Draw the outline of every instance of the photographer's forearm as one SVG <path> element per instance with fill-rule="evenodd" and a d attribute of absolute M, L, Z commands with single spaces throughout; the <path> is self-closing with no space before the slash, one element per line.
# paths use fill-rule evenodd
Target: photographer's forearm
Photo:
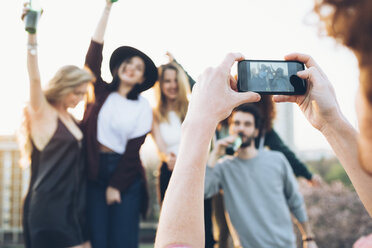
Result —
<path fill-rule="evenodd" d="M 98 43 L 103 44 L 104 40 L 104 36 L 106 29 L 110 13 L 112 4 L 111 3 L 107 3 L 105 7 L 101 17 L 98 23 L 92 38 L 92 40 Z"/>
<path fill-rule="evenodd" d="M 359 162 L 358 147 L 357 141 L 358 133 L 345 118 L 341 116 L 339 121 L 331 123 L 325 128 L 322 130 L 323 136 L 324 135 L 331 146 L 340 162 L 343 166 L 351 181 L 354 187 L 370 216 L 372 216 L 372 195 L 370 194 L 370 190 L 372 187 L 372 182 L 371 178 L 368 174 L 363 171 Z"/>
<path fill-rule="evenodd" d="M 204 188 L 205 166 L 207 161 L 208 147 L 217 124 L 213 122 L 206 123 L 206 120 L 192 120 L 186 118 L 182 126 L 182 136 L 179 154 L 165 197 L 162 208 L 159 223 L 158 231 L 155 246 L 157 248 L 161 248 L 176 244 L 185 245 L 192 247 L 204 247 L 204 219 L 203 214 Z"/>

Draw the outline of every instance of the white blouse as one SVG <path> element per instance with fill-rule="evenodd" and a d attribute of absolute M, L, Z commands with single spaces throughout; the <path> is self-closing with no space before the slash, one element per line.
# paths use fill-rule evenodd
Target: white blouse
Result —
<path fill-rule="evenodd" d="M 166 148 L 168 153 L 173 152 L 176 156 L 178 153 L 181 137 L 181 120 L 179 116 L 173 111 L 169 111 L 168 116 L 169 122 L 164 121 L 159 124 L 160 132 L 162 138 L 166 145 Z"/>
<path fill-rule="evenodd" d="M 109 148 L 117 153 L 122 154 L 125 152 L 128 140 L 142 136 L 151 131 L 153 114 L 152 116 L 152 110 L 147 100 L 140 95 L 137 100 L 130 100 L 122 96 L 116 92 L 112 92 L 107 98 L 100 111 L 98 116 L 97 137 L 98 141 L 103 145 Z"/>

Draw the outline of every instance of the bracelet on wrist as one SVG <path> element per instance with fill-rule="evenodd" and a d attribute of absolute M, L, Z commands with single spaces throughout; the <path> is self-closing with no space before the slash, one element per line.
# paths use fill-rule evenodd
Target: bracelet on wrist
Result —
<path fill-rule="evenodd" d="M 301 240 L 304 242 L 307 242 L 314 241 L 314 237 L 307 237 Z"/>
<path fill-rule="evenodd" d="M 31 48 L 35 48 L 39 45 L 36 43 L 27 43 L 27 46 L 30 50 Z"/>
<path fill-rule="evenodd" d="M 36 55 L 37 51 L 36 48 L 37 50 L 37 43 L 33 43 L 35 44 L 28 43 L 27 45 L 27 49 L 30 53 L 32 55 Z"/>

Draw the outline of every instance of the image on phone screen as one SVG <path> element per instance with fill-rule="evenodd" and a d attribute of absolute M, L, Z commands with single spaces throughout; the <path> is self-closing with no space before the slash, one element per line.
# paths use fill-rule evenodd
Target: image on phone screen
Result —
<path fill-rule="evenodd" d="M 302 63 L 295 61 L 269 61 L 249 60 L 239 61 L 238 70 L 238 83 L 240 91 L 251 91 L 269 94 L 304 94 L 306 91 L 306 85 L 304 81 L 296 75 L 296 72 L 304 70 L 304 66 Z"/>

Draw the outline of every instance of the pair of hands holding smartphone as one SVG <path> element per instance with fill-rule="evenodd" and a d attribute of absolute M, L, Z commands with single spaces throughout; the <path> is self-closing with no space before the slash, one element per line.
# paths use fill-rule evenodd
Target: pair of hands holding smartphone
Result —
<path fill-rule="evenodd" d="M 302 95 L 306 93 L 307 87 L 306 81 L 298 76 L 297 73 L 305 69 L 304 63 L 297 61 L 262 60 L 243 60 L 238 62 L 238 80 L 237 85 L 240 92 L 252 91 L 264 95 Z"/>
<path fill-rule="evenodd" d="M 299 91 L 293 90 L 288 92 L 267 90 L 253 90 L 254 93 L 274 95 L 273 98 L 274 102 L 292 102 L 297 103 L 303 113 L 312 126 L 322 132 L 323 132 L 327 124 L 331 124 L 338 120 L 343 119 L 333 86 L 329 81 L 326 75 L 320 67 L 312 57 L 308 55 L 297 53 L 286 55 L 285 61 L 268 61 L 268 63 L 282 63 L 286 64 L 295 63 L 299 63 L 305 65 L 307 69 L 306 69 L 301 65 L 296 68 L 304 68 L 304 70 L 299 70 L 295 73 L 293 72 L 286 75 L 290 78 L 293 74 L 302 80 L 304 87 L 299 87 Z M 244 92 L 244 83 L 249 85 L 248 74 L 248 70 L 245 72 L 240 71 L 243 76 L 239 82 L 239 66 L 238 68 L 238 81 L 237 86 L 239 91 Z M 243 81 L 244 77 L 244 72 L 246 81 Z M 242 65 L 247 63 L 243 61 Z M 291 68 L 287 71 L 291 72 Z M 275 64 L 272 64 L 274 69 Z"/>

